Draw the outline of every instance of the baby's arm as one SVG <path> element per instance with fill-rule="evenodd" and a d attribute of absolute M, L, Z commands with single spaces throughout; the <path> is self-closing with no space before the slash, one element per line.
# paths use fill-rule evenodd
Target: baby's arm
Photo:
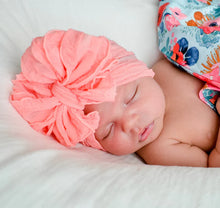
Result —
<path fill-rule="evenodd" d="M 191 144 L 182 143 L 174 139 L 160 139 L 138 151 L 139 156 L 143 158 L 144 159 L 146 163 L 156 165 L 186 166 L 201 167 L 207 167 L 208 160 L 208 156 L 206 152 L 205 152 L 201 149 L 199 147 L 190 145 Z"/>
<path fill-rule="evenodd" d="M 220 126 L 219 129 L 218 136 L 217 140 L 215 148 L 214 148 L 210 154 L 209 159 L 208 166 L 211 167 L 220 167 Z M 216 106 L 219 114 L 220 114 L 220 98 L 218 98 Z"/>

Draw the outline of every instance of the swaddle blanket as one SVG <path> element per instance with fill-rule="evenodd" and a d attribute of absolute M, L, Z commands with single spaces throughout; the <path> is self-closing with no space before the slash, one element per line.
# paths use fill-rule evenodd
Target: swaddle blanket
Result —
<path fill-rule="evenodd" d="M 82 32 L 71 29 L 67 31 L 57 30 L 48 32 L 44 37 L 38 37 L 33 40 L 31 45 L 24 53 L 21 60 L 21 67 L 22 71 L 13 82 L 14 86 L 11 95 L 10 100 L 12 104 L 20 114 L 30 125 L 35 130 L 47 135 L 53 135 L 62 144 L 66 146 L 71 147 L 80 142 L 85 145 L 104 150 L 96 140 L 94 136 L 95 129 L 98 127 L 99 119 L 98 112 L 92 112 L 86 115 L 83 110 L 85 105 L 103 102 L 110 102 L 114 101 L 117 86 L 122 85 L 145 76 L 153 76 L 154 74 L 144 63 L 136 59 L 135 55 L 131 52 L 129 52 L 114 42 L 104 37 L 98 37 L 86 34 Z"/>
<path fill-rule="evenodd" d="M 216 110 L 215 106 L 217 98 L 218 98 L 220 89 L 220 4 L 219 0 L 183 0 L 179 1 L 173 0 L 162 0 L 160 1 L 158 25 L 159 49 L 167 58 L 169 60 L 180 68 L 183 69 L 194 76 L 202 80 L 206 83 L 199 93 L 200 98 L 213 109 Z"/>

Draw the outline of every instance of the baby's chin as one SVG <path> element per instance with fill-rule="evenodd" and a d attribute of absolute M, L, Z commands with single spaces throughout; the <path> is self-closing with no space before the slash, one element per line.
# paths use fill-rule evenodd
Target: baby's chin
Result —
<path fill-rule="evenodd" d="M 139 146 L 140 147 L 135 146 L 137 147 L 125 148 L 118 147 L 114 148 L 108 148 L 104 149 L 107 150 L 105 151 L 113 155 L 120 156 L 132 154 L 139 150 L 141 147 Z"/>

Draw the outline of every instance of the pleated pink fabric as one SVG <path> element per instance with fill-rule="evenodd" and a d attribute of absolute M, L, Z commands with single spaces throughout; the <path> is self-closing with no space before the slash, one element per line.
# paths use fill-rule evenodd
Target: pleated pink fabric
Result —
<path fill-rule="evenodd" d="M 125 84 L 141 77 L 154 75 L 153 71 L 148 69 L 144 63 L 138 60 L 132 52 L 129 52 L 114 42 L 104 37 L 98 37 L 86 34 L 82 32 L 71 29 L 66 31 L 60 30 L 49 31 L 45 36 L 35 38 L 32 42 L 31 46 L 26 50 L 21 59 L 21 73 L 16 76 L 16 80 L 13 80 L 13 90 L 10 97 L 10 101 L 18 112 L 30 125 L 33 129 L 44 134 L 53 136 L 62 144 L 68 147 L 73 147 L 79 142 L 85 145 L 99 149 L 104 150 L 95 138 L 94 133 L 99 123 L 99 116 L 98 112 L 92 112 L 88 114 L 84 114 L 84 107 L 88 104 L 95 104 L 108 101 L 114 101 L 117 86 Z"/>

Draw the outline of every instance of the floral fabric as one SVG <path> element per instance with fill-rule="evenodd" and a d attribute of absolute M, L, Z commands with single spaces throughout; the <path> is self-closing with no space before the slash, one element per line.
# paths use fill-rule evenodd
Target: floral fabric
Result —
<path fill-rule="evenodd" d="M 215 106 L 217 98 L 220 94 L 220 0 L 214 0 L 160 0 L 159 5 L 158 20 L 157 24 L 158 28 L 159 48 L 168 60 L 175 64 L 177 67 L 186 71 L 192 75 L 204 81 L 205 83 L 199 94 L 200 98 L 213 109 L 216 110 Z"/>

